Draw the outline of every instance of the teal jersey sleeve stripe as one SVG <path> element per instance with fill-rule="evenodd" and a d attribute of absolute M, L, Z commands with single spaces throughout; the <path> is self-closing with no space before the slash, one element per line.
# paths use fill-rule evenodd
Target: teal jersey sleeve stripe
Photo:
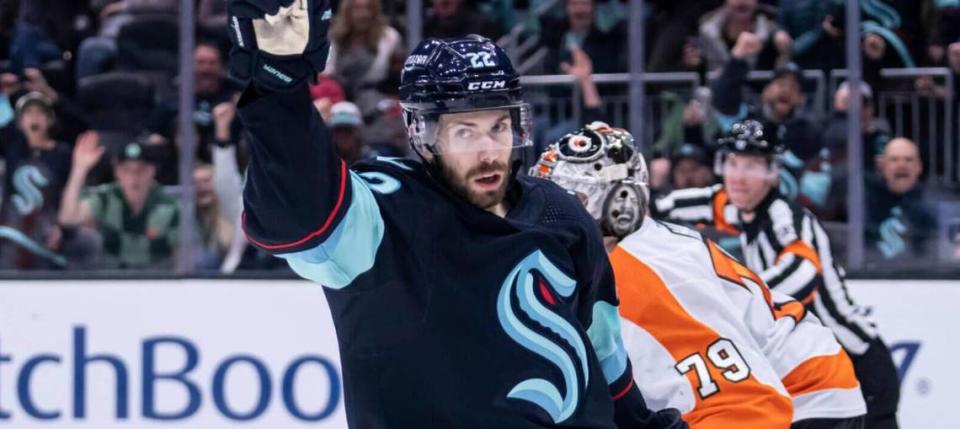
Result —
<path fill-rule="evenodd" d="M 612 383 L 621 377 L 626 369 L 627 363 L 627 354 L 623 345 L 620 327 L 620 319 L 617 307 L 603 301 L 599 301 L 594 304 L 592 315 L 592 322 L 587 331 L 588 336 L 595 350 L 605 378 L 608 384 Z"/>
<path fill-rule="evenodd" d="M 333 289 L 341 289 L 352 283 L 356 277 L 372 268 L 379 247 L 383 239 L 385 226 L 376 201 L 366 181 L 351 170 L 352 202 L 342 220 L 332 233 L 330 237 L 321 244 L 311 249 L 289 254 L 281 255 L 295 272 L 302 277 Z"/>

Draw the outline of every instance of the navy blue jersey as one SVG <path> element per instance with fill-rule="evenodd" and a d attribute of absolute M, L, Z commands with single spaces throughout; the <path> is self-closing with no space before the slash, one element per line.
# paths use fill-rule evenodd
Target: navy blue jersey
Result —
<path fill-rule="evenodd" d="M 335 154 L 327 130 L 311 104 L 305 87 L 291 93 L 259 94 L 249 88 L 240 103 L 240 116 L 253 139 L 246 187 L 244 227 L 252 243 L 284 258 L 299 275 L 325 286 L 340 346 L 348 423 L 354 428 L 518 428 L 575 427 L 579 428 L 652 427 L 653 417 L 633 383 L 621 340 L 614 282 L 598 229 L 577 199 L 552 183 L 527 177 L 516 179 L 508 193 L 513 204 L 505 219 L 470 204 L 431 176 L 420 162 L 386 158 L 348 168 Z"/>

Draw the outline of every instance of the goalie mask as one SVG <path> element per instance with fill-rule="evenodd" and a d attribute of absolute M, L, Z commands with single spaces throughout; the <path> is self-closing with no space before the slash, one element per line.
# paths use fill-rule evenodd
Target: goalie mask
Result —
<path fill-rule="evenodd" d="M 594 122 L 574 133 L 568 134 L 547 148 L 535 166 L 531 168 L 530 175 L 551 180 L 579 197 L 592 217 L 597 221 L 605 234 L 623 238 L 639 228 L 645 218 L 649 196 L 648 181 L 649 173 L 643 157 L 637 152 L 632 135 L 624 129 L 614 128 L 602 122 Z"/>

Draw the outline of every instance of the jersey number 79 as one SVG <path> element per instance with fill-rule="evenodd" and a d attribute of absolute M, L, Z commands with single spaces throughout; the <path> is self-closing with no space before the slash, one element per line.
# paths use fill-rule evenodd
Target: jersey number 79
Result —
<path fill-rule="evenodd" d="M 698 380 L 698 393 L 703 400 L 718 392 L 719 388 L 709 370 L 707 360 L 719 371 L 721 376 L 731 382 L 737 383 L 747 379 L 750 375 L 750 368 L 732 341 L 724 338 L 720 338 L 708 347 L 705 354 L 697 353 L 690 355 L 681 360 L 674 367 L 682 376 L 693 370 Z"/>

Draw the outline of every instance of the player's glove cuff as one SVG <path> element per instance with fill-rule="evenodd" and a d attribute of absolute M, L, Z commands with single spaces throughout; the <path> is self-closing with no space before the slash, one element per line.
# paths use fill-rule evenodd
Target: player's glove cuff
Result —
<path fill-rule="evenodd" d="M 650 426 L 661 429 L 689 429 L 688 425 L 682 418 L 682 416 L 678 409 L 671 408 L 656 411 Z"/>
<path fill-rule="evenodd" d="M 228 34 L 233 44 L 230 54 L 229 67 L 231 76 L 243 82 L 254 81 L 258 86 L 271 90 L 283 91 L 296 86 L 306 80 L 312 80 L 325 67 L 329 48 L 327 32 L 332 16 L 327 0 L 232 0 L 227 4 L 229 24 Z"/>

